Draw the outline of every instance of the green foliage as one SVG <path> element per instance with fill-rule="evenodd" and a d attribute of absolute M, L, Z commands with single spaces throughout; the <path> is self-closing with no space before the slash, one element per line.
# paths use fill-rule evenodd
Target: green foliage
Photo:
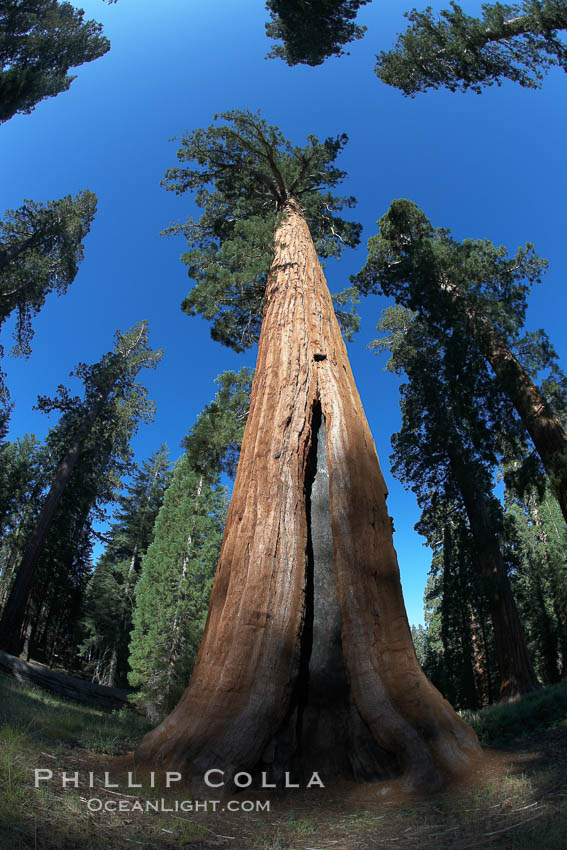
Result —
<path fill-rule="evenodd" d="M 63 485 L 51 518 L 42 533 L 41 553 L 33 569 L 33 580 L 27 615 L 31 630 L 30 641 L 45 654 L 48 642 L 54 652 L 56 638 L 58 649 L 72 659 L 77 640 L 82 598 L 90 568 L 94 521 L 103 517 L 103 507 L 114 501 L 123 477 L 131 468 L 131 440 L 141 422 L 151 421 L 154 405 L 147 397 L 147 389 L 135 379 L 142 368 L 155 368 L 161 357 L 161 352 L 153 352 L 149 345 L 147 323 L 141 322 L 125 333 L 116 332 L 114 350 L 107 353 L 94 365 L 80 364 L 72 374 L 83 379 L 84 397 L 72 397 L 64 386 L 59 386 L 56 398 L 39 397 L 38 407 L 47 412 L 58 410 L 62 412 L 59 422 L 50 431 L 46 439 L 46 450 L 51 459 L 49 479 L 43 478 L 44 492 L 34 492 L 33 513 L 23 530 L 26 536 L 13 539 L 15 547 L 8 559 L 13 564 L 15 554 L 27 551 L 24 543 L 35 531 L 41 519 L 41 510 L 47 498 L 49 486 L 57 477 L 61 461 L 66 460 L 71 446 L 77 445 L 77 460 L 62 477 Z"/>
<path fill-rule="evenodd" d="M 290 67 L 300 63 L 316 66 L 322 64 L 328 57 L 345 55 L 344 45 L 361 38 L 366 31 L 366 27 L 360 27 L 355 22 L 358 9 L 370 0 L 299 0 L 267 0 L 266 7 L 270 14 L 271 21 L 265 25 L 267 36 L 284 44 L 273 46 L 267 58 L 282 58 Z"/>
<path fill-rule="evenodd" d="M 545 490 L 541 496 L 533 489 L 519 497 L 508 488 L 506 496 L 506 518 L 505 537 L 508 548 L 508 558 L 513 565 L 515 591 L 522 614 L 532 658 L 539 676 L 546 684 L 555 684 L 567 671 L 567 533 L 567 527 L 558 505 L 549 490 Z"/>
<path fill-rule="evenodd" d="M 222 471 L 234 478 L 239 457 L 241 444 L 248 413 L 253 372 L 244 366 L 238 373 L 231 371 L 224 372 L 214 380 L 221 386 L 212 402 L 205 407 L 188 433 L 182 444 L 186 450 L 189 464 L 199 474 L 212 479 Z"/>
<path fill-rule="evenodd" d="M 102 26 L 96 22 L 83 20 L 84 11 L 76 9 L 69 3 L 56 0 L 3 0 L 0 12 L 0 124 L 18 113 L 30 113 L 39 102 L 67 90 L 76 77 L 68 75 L 69 69 L 98 58 L 109 50 L 111 44 L 102 34 Z"/>
<path fill-rule="evenodd" d="M 208 609 L 208 601 L 223 534 L 226 511 L 226 493 L 224 488 L 213 485 L 190 466 L 188 456 L 184 455 L 177 464 L 155 524 L 154 539 L 143 560 L 141 576 L 136 589 L 136 606 L 133 617 L 134 626 L 130 647 L 130 684 L 140 688 L 132 699 L 154 722 L 173 708 L 187 684 L 195 661 Z"/>
<path fill-rule="evenodd" d="M 208 601 L 223 534 L 227 505 L 226 491 L 218 483 L 221 472 L 234 476 L 248 412 L 252 373 L 245 367 L 237 373 L 230 371 L 221 374 L 215 381 L 221 386 L 212 402 L 205 407 L 183 441 L 186 451 L 177 464 L 155 524 L 154 539 L 142 562 L 141 577 L 136 588 L 136 602 L 130 648 L 130 683 L 140 688 L 133 701 L 155 721 L 176 704 L 189 679 L 199 646 L 208 608 Z"/>
<path fill-rule="evenodd" d="M 85 669 L 92 674 L 93 681 L 113 686 L 126 681 L 129 636 L 132 626 L 132 613 L 135 602 L 135 587 L 139 577 L 141 561 L 152 539 L 155 521 L 163 500 L 164 492 L 171 478 L 167 447 L 163 446 L 133 471 L 129 482 L 118 499 L 118 509 L 108 534 L 106 548 L 89 580 L 84 597 L 82 627 L 84 638 L 80 650 L 86 661 Z"/>
<path fill-rule="evenodd" d="M 495 744 L 517 738 L 522 738 L 537 730 L 552 727 L 564 722 L 567 718 L 567 682 L 563 682 L 524 696 L 516 702 L 485 707 L 479 711 L 462 711 L 461 716 L 476 732 L 482 744 Z"/>
<path fill-rule="evenodd" d="M 215 117 L 229 122 L 194 131 L 184 136 L 177 156 L 182 166 L 167 170 L 164 182 L 167 188 L 179 194 L 194 190 L 196 204 L 204 210 L 201 218 L 170 227 L 165 233 L 183 233 L 192 249 L 182 257 L 196 283 L 181 307 L 190 315 L 200 315 L 212 322 L 212 337 L 240 352 L 259 340 L 264 293 L 273 250 L 273 234 L 287 203 L 293 198 L 301 205 L 318 253 L 322 258 L 340 255 L 345 245 L 358 245 L 361 226 L 337 215 L 344 207 L 351 208 L 355 202 L 352 197 L 335 196 L 329 191 L 344 179 L 345 173 L 334 166 L 334 161 L 348 140 L 345 134 L 321 142 L 311 134 L 305 146 L 293 146 L 277 127 L 269 126 L 258 113 L 231 111 Z"/>
<path fill-rule="evenodd" d="M 83 257 L 83 240 L 88 233 L 96 211 L 97 196 L 85 189 L 74 198 L 70 196 L 40 205 L 28 200 L 18 210 L 8 210 L 0 224 L 0 327 L 14 311 L 18 317 L 14 334 L 16 342 L 14 353 L 28 355 L 33 334 L 31 319 L 42 307 L 48 294 L 53 291 L 63 294 L 74 280 Z"/>
<path fill-rule="evenodd" d="M 489 322 L 502 338 L 510 342 L 515 341 L 524 320 L 528 294 L 533 283 L 539 282 L 548 262 L 536 256 L 533 246 L 528 243 L 510 258 L 504 246 L 496 247 L 488 240 L 453 240 L 448 229 L 433 227 L 422 211 L 412 201 L 401 199 L 393 202 L 388 213 L 379 220 L 379 233 L 369 239 L 367 264 L 352 280 L 363 294 L 378 291 L 394 298 L 398 304 L 418 312 L 430 327 L 435 326 L 446 331 L 467 333 L 462 325 L 476 314 Z M 477 322 L 476 329 L 480 335 L 485 322 Z"/>
<path fill-rule="evenodd" d="M 446 87 L 453 91 L 470 89 L 480 94 L 483 88 L 508 79 L 528 88 L 537 88 L 549 68 L 557 64 L 567 71 L 567 48 L 560 35 L 567 27 L 567 5 L 565 0 L 522 0 L 518 4 L 483 3 L 481 18 L 470 17 L 455 1 L 450 3 L 450 10 L 442 10 L 437 20 L 430 6 L 423 13 L 415 10 L 405 14 L 411 25 L 398 39 L 395 49 L 387 52 L 382 51 L 377 58 L 376 73 L 386 83 L 400 88 L 405 95 L 413 96 L 430 88 Z"/>

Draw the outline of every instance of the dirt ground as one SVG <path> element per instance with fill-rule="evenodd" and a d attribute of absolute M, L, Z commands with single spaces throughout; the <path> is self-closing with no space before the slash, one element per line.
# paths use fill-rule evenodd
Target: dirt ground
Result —
<path fill-rule="evenodd" d="M 103 788 L 104 771 L 109 771 L 113 781 L 121 781 L 132 768 L 132 753 L 112 758 L 78 749 L 53 759 L 53 770 L 80 771 L 81 789 L 60 790 L 51 801 L 52 812 L 65 805 L 76 813 L 58 833 L 58 818 L 49 826 L 39 811 L 35 822 L 35 844 L 27 841 L 21 828 L 14 833 L 14 841 L 9 850 L 24 848 L 110 848 L 141 847 L 152 850 L 184 847 L 199 850 L 217 847 L 235 850 L 373 850 L 377 848 L 407 848 L 411 850 L 464 850 L 487 847 L 539 850 L 567 849 L 567 725 L 562 726 L 511 743 L 505 749 L 488 749 L 466 779 L 440 793 L 423 797 L 404 793 L 396 782 L 359 784 L 339 781 L 323 789 L 317 787 L 297 791 L 245 793 L 218 802 L 215 812 L 210 805 L 197 811 L 174 811 L 176 804 L 190 797 L 186 789 L 128 789 L 115 791 Z M 163 798 L 167 811 L 146 813 L 131 810 L 134 803 Z M 112 811 L 89 811 L 88 800 L 97 799 Z M 95 775 L 95 788 L 88 788 L 86 778 L 90 770 Z M 263 807 L 269 801 L 269 810 L 256 811 L 257 800 Z M 125 811 L 116 811 L 121 801 Z"/>

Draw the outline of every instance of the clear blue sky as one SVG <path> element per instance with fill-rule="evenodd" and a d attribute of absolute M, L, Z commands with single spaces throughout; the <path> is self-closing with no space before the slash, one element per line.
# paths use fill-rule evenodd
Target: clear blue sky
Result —
<path fill-rule="evenodd" d="M 567 245 L 565 237 L 567 78 L 561 70 L 550 73 L 540 91 L 525 91 L 508 83 L 479 95 L 433 92 L 410 100 L 380 82 L 373 73 L 375 52 L 389 47 L 404 26 L 403 12 L 415 2 L 377 0 L 362 10 L 358 19 L 369 27 L 365 38 L 351 47 L 351 55 L 316 68 L 289 68 L 280 61 L 263 59 L 270 45 L 264 34 L 265 13 L 263 0 L 120 0 L 116 6 L 89 0 L 82 4 L 87 16 L 102 22 L 113 47 L 105 57 L 80 68 L 69 92 L 42 102 L 30 116 L 18 116 L 0 128 L 1 210 L 19 206 L 25 198 L 44 202 L 88 187 L 99 197 L 99 210 L 86 244 L 86 256 L 77 278 L 65 297 L 52 297 L 34 323 L 33 355 L 27 360 L 4 360 L 15 407 L 10 438 L 32 431 L 41 437 L 55 420 L 32 411 L 37 394 L 52 394 L 78 361 L 94 362 L 112 346 L 113 332 L 148 318 L 152 344 L 165 350 L 161 367 L 145 377 L 158 409 L 155 423 L 142 429 L 133 444 L 139 461 L 166 441 L 174 457 L 180 455 L 179 443 L 201 409 L 214 396 L 214 376 L 226 369 L 255 364 L 255 352 L 238 356 L 210 340 L 207 322 L 181 314 L 179 306 L 191 283 L 179 259 L 184 241 L 159 238 L 161 228 L 196 212 L 189 195 L 179 198 L 159 187 L 165 169 L 174 164 L 177 145 L 169 140 L 186 130 L 210 124 L 214 113 L 234 108 L 259 109 L 298 144 L 311 132 L 322 138 L 345 131 L 351 140 L 340 164 L 350 175 L 343 188 L 360 200 L 354 216 L 364 224 L 363 246 L 326 266 L 331 291 L 340 290 L 365 261 L 365 243 L 393 198 L 408 197 L 420 204 L 435 225 L 450 227 L 457 238 L 485 237 L 512 250 L 529 240 L 551 264 L 543 285 L 532 293 L 528 327 L 545 327 L 565 364 L 567 296 L 564 281 Z M 390 436 L 399 426 L 397 379 L 382 370 L 385 361 L 367 352 L 384 299 L 374 298 L 361 303 L 362 330 L 348 351 L 390 491 L 389 506 L 396 528 L 395 539 L 410 622 L 422 621 L 422 597 L 431 555 L 412 528 L 419 516 L 415 500 L 392 477 L 389 470 Z M 477 13 L 481 3 L 467 1 L 465 11 Z"/>

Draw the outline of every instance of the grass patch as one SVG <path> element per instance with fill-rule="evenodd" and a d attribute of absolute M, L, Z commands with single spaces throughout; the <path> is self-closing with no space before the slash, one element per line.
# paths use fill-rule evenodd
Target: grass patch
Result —
<path fill-rule="evenodd" d="M 0 675 L 0 848 L 15 850 L 140 850 L 208 850 L 214 846 L 232 850 L 304 850 L 308 847 L 323 850 L 393 850 L 467 850 L 492 846 L 502 850 L 564 849 L 567 844 L 567 783 L 563 770 L 567 755 L 567 728 L 561 727 L 543 734 L 553 741 L 552 755 L 526 759 L 526 752 L 490 752 L 481 776 L 474 783 L 425 798 L 384 794 L 384 784 L 344 783 L 324 789 L 270 795 L 271 811 L 174 809 L 136 813 L 115 808 L 99 812 L 90 811 L 85 801 L 96 796 L 106 802 L 165 799 L 167 807 L 191 796 L 187 788 L 165 789 L 157 775 L 154 789 L 148 785 L 148 774 L 133 777 L 145 787 L 133 790 L 120 783 L 119 791 L 105 791 L 101 777 L 106 770 L 122 784 L 126 771 L 133 769 L 131 757 L 117 754 L 134 748 L 148 727 L 143 719 L 127 708 L 110 713 L 81 704 L 72 703 Z M 82 778 L 79 788 L 63 787 L 57 780 L 34 787 L 33 769 L 51 767 L 55 776 L 76 771 L 84 778 L 92 770 L 96 778 L 94 789 Z M 521 704 L 496 708 L 515 713 Z M 558 719 L 555 711 L 546 716 L 554 724 Z"/>
<path fill-rule="evenodd" d="M 526 695 L 515 703 L 500 703 L 475 711 L 466 710 L 461 712 L 461 716 L 475 731 L 481 743 L 485 745 L 498 744 L 525 736 L 537 731 L 556 726 L 567 721 L 567 681 L 548 687 Z"/>
<path fill-rule="evenodd" d="M 115 755 L 133 748 L 150 726 L 145 719 L 128 707 L 109 712 L 82 704 L 64 700 L 33 685 L 23 684 L 0 673 L 0 726 L 23 734 L 31 742 L 55 742 L 56 749 L 67 745 L 83 747 L 94 752 L 108 753 Z"/>

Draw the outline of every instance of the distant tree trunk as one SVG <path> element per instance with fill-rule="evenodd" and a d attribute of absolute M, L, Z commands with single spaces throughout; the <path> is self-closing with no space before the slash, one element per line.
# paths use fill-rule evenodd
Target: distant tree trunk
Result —
<path fill-rule="evenodd" d="M 35 573 L 51 523 L 59 506 L 63 494 L 80 454 L 81 449 L 103 407 L 107 396 L 101 396 L 94 404 L 82 424 L 78 429 L 69 447 L 57 469 L 53 483 L 43 505 L 34 528 L 31 534 L 13 582 L 0 622 L 0 648 L 14 655 L 19 655 L 22 650 L 23 641 L 22 628 L 26 607 Z"/>
<path fill-rule="evenodd" d="M 250 408 L 203 640 L 189 687 L 172 713 L 141 742 L 136 759 L 182 771 L 193 779 L 194 792 L 210 791 L 199 781 L 209 767 L 224 770 L 227 784 L 238 770 L 265 771 L 276 781 L 285 771 L 339 773 L 360 778 L 379 778 L 404 773 L 406 787 L 436 788 L 442 780 L 465 769 L 479 749 L 476 737 L 424 676 L 417 661 L 406 616 L 386 499 L 387 492 L 324 277 L 300 205 L 290 200 L 275 235 L 275 254 L 267 284 L 263 322 Z"/>
<path fill-rule="evenodd" d="M 468 607 L 471 629 L 471 637 L 474 663 L 475 691 L 477 695 L 477 707 L 485 705 L 489 700 L 489 685 L 487 680 L 488 674 L 488 666 L 483 644 L 483 637 L 476 614 L 470 602 Z"/>
<path fill-rule="evenodd" d="M 539 687 L 529 656 L 524 632 L 515 602 L 497 537 L 494 530 L 494 524 L 490 516 L 490 507 L 482 484 L 478 483 L 474 466 L 469 463 L 451 438 L 446 441 L 446 448 L 455 480 L 462 496 L 477 554 L 479 571 L 484 579 L 484 586 L 494 633 L 495 646 L 500 675 L 500 700 L 512 700 Z"/>
<path fill-rule="evenodd" d="M 498 378 L 505 393 L 509 396 L 533 442 L 548 475 L 553 492 L 567 522 L 567 434 L 560 421 L 531 377 L 509 348 L 486 319 L 476 311 L 462 304 L 461 298 L 454 285 L 445 279 L 440 286 L 461 309 L 471 330 Z"/>

